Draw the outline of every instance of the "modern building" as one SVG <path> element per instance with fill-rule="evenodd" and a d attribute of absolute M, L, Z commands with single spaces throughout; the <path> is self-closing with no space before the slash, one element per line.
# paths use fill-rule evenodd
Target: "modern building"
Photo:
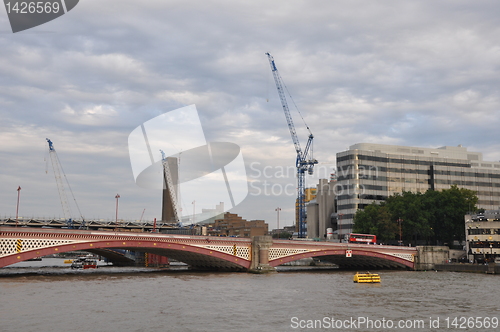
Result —
<path fill-rule="evenodd" d="M 493 262 L 498 257 L 500 257 L 500 210 L 488 210 L 483 213 L 465 216 L 466 248 L 467 256 L 470 261 L 482 263 L 485 262 Z"/>
<path fill-rule="evenodd" d="M 167 174 L 164 167 L 162 170 L 163 172 L 163 184 L 162 207 L 162 221 L 165 222 L 175 223 L 177 222 L 174 211 L 178 202 L 178 177 L 179 179 L 178 170 L 178 159 L 174 157 L 168 157 L 167 162 L 170 172 L 170 176 L 172 183 L 172 188 L 170 188 L 167 179 Z M 175 198 L 171 197 L 174 192 Z"/>
<path fill-rule="evenodd" d="M 217 219 L 212 223 L 206 224 L 207 230 L 207 234 L 213 236 L 224 236 L 247 237 L 266 235 L 268 234 L 268 224 L 263 220 L 254 220 L 248 221 L 237 215 L 227 212 L 224 215 L 223 219 Z"/>
<path fill-rule="evenodd" d="M 445 146 L 440 148 L 428 148 L 362 143 L 350 146 L 349 150 L 337 153 L 337 182 L 335 189 L 337 200 L 337 212 L 342 221 L 342 226 L 346 233 L 352 231 L 354 215 L 358 209 L 362 209 L 373 202 L 380 202 L 385 200 L 388 196 L 405 191 L 418 192 L 424 193 L 428 190 L 436 190 L 449 189 L 451 185 L 475 191 L 478 197 L 478 207 L 487 210 L 498 209 L 500 205 L 500 162 L 483 161 L 482 153 L 469 151 L 460 145 L 456 147 Z"/>

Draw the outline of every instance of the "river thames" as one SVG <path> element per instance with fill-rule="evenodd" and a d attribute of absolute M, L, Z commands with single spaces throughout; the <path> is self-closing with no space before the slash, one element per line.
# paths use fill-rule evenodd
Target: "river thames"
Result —
<path fill-rule="evenodd" d="M 341 271 L 333 269 L 295 271 L 284 269 L 278 273 L 263 275 L 236 273 L 177 271 L 156 271 L 151 269 L 102 267 L 96 270 L 74 271 L 67 267 L 36 267 L 37 262 L 24 262 L 22 266 L 0 268 L 0 331 L 110 331 L 299 331 L 322 330 L 353 331 L 385 331 L 392 330 L 439 331 L 450 330 L 473 331 L 498 331 L 500 314 L 499 275 L 445 272 L 378 271 L 382 279 L 381 284 L 356 284 L 351 280 L 355 271 Z"/>

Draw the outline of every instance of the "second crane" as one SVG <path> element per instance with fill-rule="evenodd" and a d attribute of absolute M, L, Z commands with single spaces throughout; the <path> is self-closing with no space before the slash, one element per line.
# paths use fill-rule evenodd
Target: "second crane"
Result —
<path fill-rule="evenodd" d="M 314 136 L 307 125 L 306 126 L 309 132 L 308 140 L 304 151 L 302 151 L 295 129 L 286 98 L 284 90 L 284 85 L 281 77 L 278 71 L 273 57 L 268 53 L 266 53 L 269 61 L 282 106 L 293 142 L 295 146 L 296 154 L 296 163 L 298 187 L 297 185 L 298 194 L 297 198 L 298 214 L 297 222 L 298 226 L 298 237 L 301 238 L 305 237 L 305 222 L 306 218 L 305 203 L 305 173 L 313 175 L 314 165 L 319 162 L 313 158 L 313 152 L 312 145 Z"/>

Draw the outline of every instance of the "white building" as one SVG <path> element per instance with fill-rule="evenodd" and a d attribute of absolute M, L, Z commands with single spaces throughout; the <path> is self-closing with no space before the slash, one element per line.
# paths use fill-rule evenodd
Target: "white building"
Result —
<path fill-rule="evenodd" d="M 332 225 L 334 229 L 341 225 L 343 234 L 352 232 L 354 215 L 358 209 L 362 209 L 373 202 L 380 202 L 385 200 L 388 196 L 405 191 L 418 192 L 424 193 L 428 190 L 437 190 L 448 189 L 453 185 L 475 191 L 478 197 L 478 207 L 487 210 L 492 210 L 500 208 L 500 162 L 493 162 L 483 161 L 481 152 L 470 152 L 463 146 L 454 147 L 428 148 L 362 143 L 350 146 L 349 150 L 337 153 L 337 182 L 330 186 L 335 193 L 337 208 L 338 221 L 334 219 Z M 314 229 L 316 222 L 319 236 L 325 231 L 318 229 L 324 226 L 320 220 L 312 221 L 312 216 L 308 216 L 308 229 Z M 330 207 L 322 207 L 328 211 Z"/>

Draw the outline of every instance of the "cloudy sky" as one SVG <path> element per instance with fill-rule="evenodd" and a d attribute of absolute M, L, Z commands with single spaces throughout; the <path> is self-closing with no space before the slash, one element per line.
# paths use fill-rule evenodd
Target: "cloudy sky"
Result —
<path fill-rule="evenodd" d="M 128 136 L 137 127 L 156 116 L 189 105 L 196 105 L 207 142 L 230 142 L 240 146 L 249 182 L 249 193 L 245 200 L 231 211 L 247 219 L 265 219 L 273 229 L 276 225 L 276 208 L 281 207 L 280 226 L 293 223 L 295 195 L 284 192 L 295 186 L 294 166 L 295 152 L 265 53 L 270 52 L 297 106 L 315 136 L 314 153 L 319 162 L 319 177 L 327 177 L 337 153 L 356 143 L 365 142 L 426 147 L 454 146 L 461 144 L 470 150 L 483 152 L 485 160 L 500 161 L 498 130 L 500 126 L 500 22 L 498 1 L 449 0 L 445 1 L 253 1 L 81 0 L 73 10 L 49 23 L 13 34 L 3 5 L 0 14 L 0 218 L 15 216 L 18 185 L 22 187 L 19 214 L 25 217 L 63 217 L 62 210 L 45 138 L 52 140 L 84 218 L 115 219 L 115 194 L 120 194 L 119 218 L 130 220 L 161 218 L 161 196 L 159 191 L 140 187 L 135 183 L 128 151 Z M 298 113 L 291 107 L 296 129 L 304 149 L 308 134 Z M 183 209 L 193 209 L 192 201 L 183 201 Z M 200 201 L 194 208 L 211 208 Z M 315 185 L 315 179 L 307 179 L 308 185 Z M 210 197 L 210 191 L 203 187 L 202 192 Z"/>

